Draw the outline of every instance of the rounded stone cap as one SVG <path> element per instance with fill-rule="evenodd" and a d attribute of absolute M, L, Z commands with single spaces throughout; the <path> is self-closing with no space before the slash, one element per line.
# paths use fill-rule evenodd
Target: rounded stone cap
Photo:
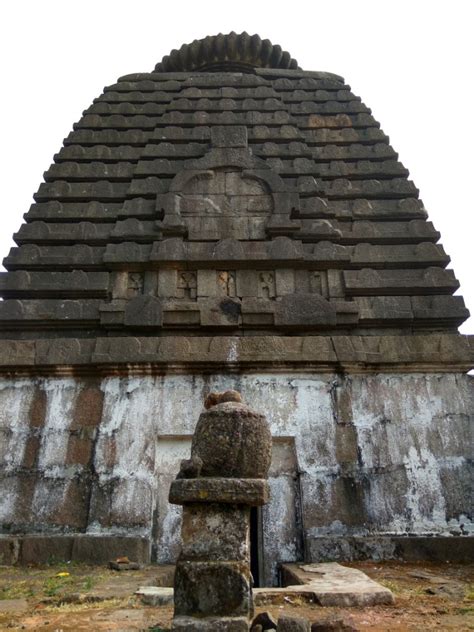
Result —
<path fill-rule="evenodd" d="M 198 458 L 202 460 L 202 465 L 200 476 L 207 477 L 248 478 L 263 479 L 267 478 L 271 460 L 271 454 L 272 442 L 270 428 L 264 415 L 255 412 L 246 405 L 232 401 L 227 401 L 211 407 L 201 414 L 194 433 L 191 452 L 192 458 Z"/>
<path fill-rule="evenodd" d="M 154 67 L 156 72 L 224 71 L 237 72 L 249 72 L 255 67 L 295 70 L 299 68 L 296 60 L 278 45 L 274 45 L 267 39 L 263 40 L 256 34 L 251 36 L 245 32 L 238 34 L 232 32 L 225 35 L 221 33 L 198 40 L 194 40 L 191 44 L 183 44 L 179 50 L 173 50 Z"/>

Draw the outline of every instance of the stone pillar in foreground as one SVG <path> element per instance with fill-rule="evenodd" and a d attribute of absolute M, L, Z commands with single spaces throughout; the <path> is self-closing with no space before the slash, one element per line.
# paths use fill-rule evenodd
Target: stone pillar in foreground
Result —
<path fill-rule="evenodd" d="M 266 418 L 240 402 L 240 395 L 233 390 L 222 394 L 211 394 L 206 401 L 207 410 L 201 414 L 193 438 L 190 461 L 182 461 L 180 473 L 171 486 L 169 499 L 171 503 L 183 505 L 182 548 L 176 567 L 174 590 L 175 609 L 172 629 L 176 632 L 248 632 L 251 618 L 253 614 L 252 581 L 250 570 L 250 508 L 268 503 L 269 495 L 267 478 L 271 459 L 271 434 Z"/>

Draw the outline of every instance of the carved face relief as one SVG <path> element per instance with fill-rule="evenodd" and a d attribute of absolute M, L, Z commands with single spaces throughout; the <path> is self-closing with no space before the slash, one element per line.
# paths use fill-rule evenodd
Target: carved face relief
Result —
<path fill-rule="evenodd" d="M 219 294 L 231 297 L 235 297 L 236 295 L 235 271 L 217 271 L 217 282 Z"/>
<path fill-rule="evenodd" d="M 258 278 L 259 280 L 259 288 L 258 293 L 260 298 L 264 298 L 268 299 L 276 297 L 275 284 L 275 277 L 273 271 L 261 271 Z"/>
<path fill-rule="evenodd" d="M 186 271 L 178 271 L 177 284 L 177 297 L 185 299 L 192 300 L 196 299 L 197 293 L 197 276 L 195 271 Z"/>
<path fill-rule="evenodd" d="M 143 274 L 138 272 L 130 272 L 128 275 L 127 294 L 127 298 L 131 298 L 135 297 L 139 295 L 143 292 L 143 282 L 144 284 Z"/>

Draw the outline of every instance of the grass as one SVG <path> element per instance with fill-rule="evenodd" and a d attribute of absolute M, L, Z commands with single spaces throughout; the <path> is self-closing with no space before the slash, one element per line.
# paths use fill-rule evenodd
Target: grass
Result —
<path fill-rule="evenodd" d="M 32 582 L 25 580 L 23 581 L 16 581 L 11 584 L 6 584 L 0 588 L 0 600 L 26 598 L 34 596 L 35 594 L 34 586 Z"/>
<path fill-rule="evenodd" d="M 64 569 L 55 565 L 55 573 L 51 576 L 51 571 L 39 573 L 35 572 L 33 578 L 26 580 L 22 580 L 10 579 L 0 587 L 0 600 L 36 597 L 54 597 L 71 591 L 82 592 L 88 592 L 100 581 L 104 579 L 107 575 L 102 574 L 95 576 L 89 575 L 85 576 L 72 573 L 68 576 L 59 578 L 56 574 Z"/>
<path fill-rule="evenodd" d="M 381 581 L 379 578 L 378 582 L 382 585 L 387 588 L 395 594 L 400 594 L 402 591 L 402 589 L 398 583 L 391 580 L 382 579 Z"/>
<path fill-rule="evenodd" d="M 66 587 L 71 587 L 75 583 L 73 577 L 58 577 L 54 576 L 47 579 L 46 580 L 43 585 L 43 593 L 48 597 L 55 596 L 58 592 Z"/>
<path fill-rule="evenodd" d="M 83 585 L 82 586 L 85 591 L 87 591 L 91 590 L 94 585 L 96 584 L 97 580 L 97 578 L 92 578 L 94 577 L 88 576 L 84 579 Z"/>
<path fill-rule="evenodd" d="M 114 609 L 122 606 L 129 600 L 125 599 L 112 598 L 101 601 L 89 601 L 77 603 L 47 604 L 42 611 L 52 613 L 72 613 L 85 611 L 95 609 Z"/>
<path fill-rule="evenodd" d="M 474 614 L 474 607 L 465 607 L 461 608 L 458 608 L 457 610 L 457 614 L 462 615 L 469 615 Z"/>

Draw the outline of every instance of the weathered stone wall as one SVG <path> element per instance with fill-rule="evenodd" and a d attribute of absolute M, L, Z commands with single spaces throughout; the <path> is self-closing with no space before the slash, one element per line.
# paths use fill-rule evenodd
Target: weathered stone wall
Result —
<path fill-rule="evenodd" d="M 79 532 L 144 536 L 152 538 L 154 559 L 170 562 L 177 553 L 180 511 L 167 503 L 169 484 L 176 474 L 180 459 L 189 456 L 190 441 L 206 392 L 235 388 L 254 409 L 266 413 L 274 438 L 274 456 L 270 478 L 272 501 L 263 511 L 266 574 L 270 573 L 276 560 L 287 561 L 314 554 L 314 544 L 320 537 L 384 534 L 466 533 L 469 529 L 471 500 L 469 458 L 472 453 L 472 424 L 474 413 L 473 378 L 463 374 L 361 374 L 349 376 L 334 374 L 255 373 L 239 375 L 170 375 L 136 377 L 3 379 L 0 385 L 0 524 L 3 533 Z"/>

